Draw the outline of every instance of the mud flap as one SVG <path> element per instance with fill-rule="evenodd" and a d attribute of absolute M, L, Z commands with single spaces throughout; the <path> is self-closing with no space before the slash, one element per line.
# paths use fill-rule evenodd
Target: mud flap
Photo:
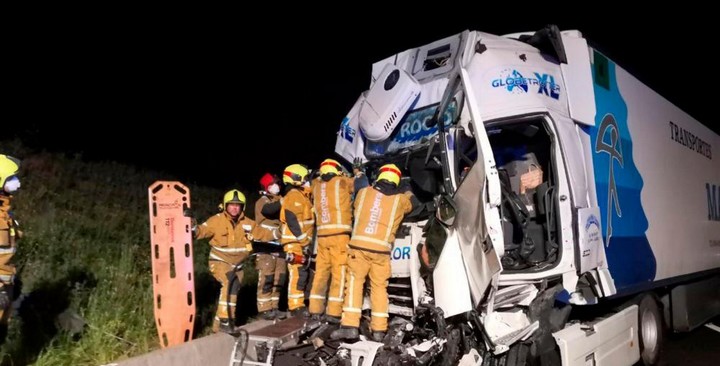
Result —
<path fill-rule="evenodd" d="M 190 193 L 187 187 L 178 182 L 157 181 L 148 188 L 149 206 L 151 250 L 155 319 L 161 346 L 166 347 L 189 341 L 192 337 L 195 314 L 194 276 L 191 225 L 191 219 L 183 215 L 183 211 L 190 208 Z"/>

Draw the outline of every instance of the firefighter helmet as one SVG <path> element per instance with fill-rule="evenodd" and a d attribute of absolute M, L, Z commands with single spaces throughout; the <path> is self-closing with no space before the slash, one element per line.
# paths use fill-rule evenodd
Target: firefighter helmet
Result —
<path fill-rule="evenodd" d="M 377 176 L 376 182 L 381 180 L 385 180 L 397 186 L 399 185 L 401 177 L 401 172 L 398 167 L 394 164 L 387 164 L 380 167 L 378 178 Z"/>
<path fill-rule="evenodd" d="M 266 173 L 261 177 L 260 182 L 260 184 L 263 190 L 267 191 L 269 186 L 274 183 L 276 183 L 280 180 L 276 176 L 270 173 Z"/>
<path fill-rule="evenodd" d="M 17 176 L 20 166 L 20 160 L 10 156 L 0 154 L 0 189 L 4 188 L 8 181 L 13 180 L 17 180 L 16 174 Z"/>
<path fill-rule="evenodd" d="M 229 191 L 224 195 L 223 200 L 223 208 L 227 208 L 227 204 L 232 203 L 237 203 L 243 205 L 245 205 L 246 201 L 246 198 L 244 194 L 238 190 L 234 189 Z"/>
<path fill-rule="evenodd" d="M 340 173 L 341 166 L 339 162 L 335 160 L 331 159 L 325 159 L 320 165 L 320 172 L 323 176 L 325 174 L 330 174 L 339 175 Z"/>
<path fill-rule="evenodd" d="M 308 179 L 309 175 L 309 171 L 307 167 L 303 165 L 299 164 L 292 164 L 285 168 L 283 175 L 283 183 L 299 186 L 305 183 Z"/>

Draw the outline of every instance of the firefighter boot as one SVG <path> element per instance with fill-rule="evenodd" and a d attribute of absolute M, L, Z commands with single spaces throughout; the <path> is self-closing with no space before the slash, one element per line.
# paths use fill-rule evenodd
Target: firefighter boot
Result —
<path fill-rule="evenodd" d="M 228 319 L 219 318 L 215 318 L 215 321 L 213 322 L 213 326 L 212 328 L 214 332 L 221 332 L 231 334 L 234 330 Z"/>
<path fill-rule="evenodd" d="M 359 338 L 359 332 L 357 327 L 340 326 L 342 327 L 332 332 L 330 336 L 331 340 L 355 340 Z"/>
<path fill-rule="evenodd" d="M 261 318 L 267 320 L 275 320 L 278 316 L 277 311 L 274 309 L 266 311 L 265 311 L 260 314 Z"/>
<path fill-rule="evenodd" d="M 380 342 L 382 343 L 385 337 L 386 333 L 382 331 L 373 331 L 372 334 L 372 340 L 376 342 Z"/>
<path fill-rule="evenodd" d="M 292 317 L 301 317 L 306 319 L 310 317 L 310 315 L 306 307 L 302 305 L 302 307 L 297 308 L 290 311 Z"/>
<path fill-rule="evenodd" d="M 323 319 L 326 323 L 335 325 L 339 325 L 341 321 L 341 318 L 339 317 L 331 316 L 326 314 Z"/>

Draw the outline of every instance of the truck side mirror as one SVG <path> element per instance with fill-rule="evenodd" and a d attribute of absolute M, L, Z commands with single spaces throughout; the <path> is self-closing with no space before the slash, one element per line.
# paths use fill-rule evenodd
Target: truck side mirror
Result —
<path fill-rule="evenodd" d="M 453 225 L 457 212 L 457 208 L 453 198 L 446 194 L 436 196 L 436 217 L 441 223 L 447 227 L 449 227 Z"/>

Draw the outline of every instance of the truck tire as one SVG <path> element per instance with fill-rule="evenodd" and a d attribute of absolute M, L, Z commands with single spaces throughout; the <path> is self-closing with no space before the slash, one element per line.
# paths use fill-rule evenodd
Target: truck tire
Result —
<path fill-rule="evenodd" d="M 662 316 L 658 303 L 654 295 L 650 294 L 644 294 L 638 304 L 638 323 L 641 363 L 647 366 L 656 365 L 659 359 L 664 339 L 663 334 L 664 330 Z"/>

